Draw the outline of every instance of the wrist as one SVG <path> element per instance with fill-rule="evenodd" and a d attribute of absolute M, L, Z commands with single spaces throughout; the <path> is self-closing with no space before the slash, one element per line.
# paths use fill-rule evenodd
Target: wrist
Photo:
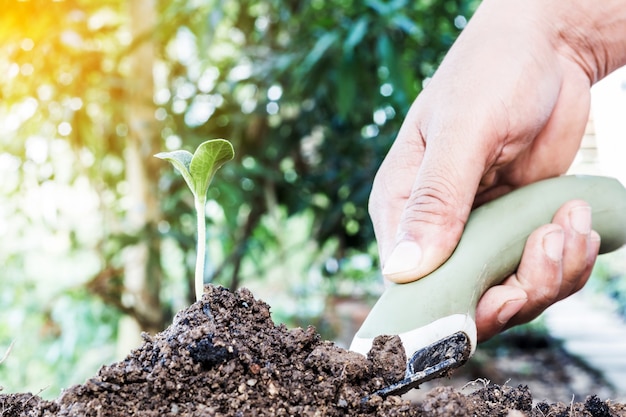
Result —
<path fill-rule="evenodd" d="M 539 42 L 539 38 L 547 42 L 544 44 L 563 57 L 579 66 L 589 79 L 591 85 L 626 63 L 626 0 L 605 0 L 599 3 L 588 0 L 573 0 L 566 2 L 559 0 L 484 0 L 475 16 L 483 14 L 480 18 L 487 20 L 489 25 L 505 26 L 509 30 L 523 32 L 529 37 L 524 42 Z"/>
<path fill-rule="evenodd" d="M 543 2 L 539 1 L 545 4 L 545 13 L 552 30 L 551 37 L 554 41 L 557 49 L 581 66 L 589 78 L 592 84 L 600 80 L 619 67 L 626 65 L 626 0 L 607 0 L 600 3 L 582 0 L 578 0 L 564 4 L 561 0 L 556 0 Z"/>

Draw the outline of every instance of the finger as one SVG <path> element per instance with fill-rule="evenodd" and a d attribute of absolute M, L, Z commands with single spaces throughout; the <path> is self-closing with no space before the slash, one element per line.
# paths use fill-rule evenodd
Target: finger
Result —
<path fill-rule="evenodd" d="M 570 294 L 572 294 L 580 290 L 586 284 L 592 273 L 595 262 L 599 253 L 601 242 L 601 237 L 597 232 L 592 230 L 590 237 L 590 245 L 588 249 L 587 258 L 587 266 L 582 272 L 581 277 L 578 281 L 578 283 Z"/>
<path fill-rule="evenodd" d="M 502 331 L 513 316 L 518 313 L 528 300 L 528 296 L 524 290 L 515 286 L 505 285 L 496 285 L 485 292 L 481 298 L 477 307 L 475 320 L 476 320 L 478 331 L 478 341 L 481 342 L 487 340 Z"/>
<path fill-rule="evenodd" d="M 399 220 L 393 242 L 380 254 L 383 261 L 383 276 L 395 282 L 408 282 L 419 278 L 431 272 L 443 263 L 451 254 L 459 240 L 472 205 L 475 193 L 483 171 L 485 157 L 481 155 L 470 156 L 480 151 L 465 149 L 473 141 L 459 142 L 457 138 L 463 138 L 464 134 L 451 125 L 446 130 L 430 132 L 428 144 L 425 148 L 419 169 L 416 173 Z"/>
<path fill-rule="evenodd" d="M 563 281 L 563 253 L 565 242 L 565 232 L 558 224 L 550 224 L 541 227 L 534 232 L 528 240 L 518 270 L 503 283 L 507 285 L 513 285 L 523 289 L 528 295 L 529 300 L 522 308 L 509 322 L 507 327 L 529 321 L 535 318 L 548 307 L 560 299 L 561 289 Z"/>
<path fill-rule="evenodd" d="M 554 303 L 559 297 L 562 278 L 562 262 L 565 234 L 562 227 L 557 224 L 548 224 L 539 228 L 532 233 L 527 240 L 518 270 L 501 284 L 490 289 L 483 297 L 488 296 L 485 300 L 481 299 L 477 307 L 476 320 L 479 340 L 486 340 L 501 330 L 519 322 L 528 321 L 540 314 L 546 307 Z M 523 299 L 519 295 L 523 293 L 527 296 L 527 301 L 517 304 L 518 310 L 504 306 L 509 302 Z M 507 298 L 506 294 L 513 294 L 514 290 L 505 287 L 511 287 L 521 291 L 517 297 Z M 498 296 L 502 297 L 499 302 Z"/>
<path fill-rule="evenodd" d="M 553 222 L 562 226 L 565 233 L 565 243 L 563 251 L 563 277 L 558 299 L 562 299 L 572 294 L 585 284 L 590 274 L 597 252 L 592 236 L 592 214 L 591 207 L 583 200 L 573 200 L 563 205 L 555 214 Z"/>
<path fill-rule="evenodd" d="M 539 229 L 529 238 L 517 273 L 509 278 L 501 285 L 493 287 L 483 295 L 477 308 L 476 319 L 479 330 L 479 340 L 486 340 L 504 329 L 514 325 L 532 320 L 552 304 L 574 293 L 583 287 L 591 274 L 600 245 L 600 236 L 591 229 L 591 209 L 585 201 L 573 200 L 565 204 L 558 210 L 553 219 L 554 225 L 548 225 Z M 560 272 L 550 260 L 541 267 L 541 258 L 547 256 L 553 260 L 559 259 L 559 248 L 561 248 Z M 563 236 L 563 244 L 559 240 L 551 241 L 554 236 L 549 236 L 561 226 Z M 508 287 L 523 291 L 517 294 L 526 294 L 531 302 L 522 302 L 521 296 L 515 298 L 516 291 Z M 543 288 L 543 291 L 525 290 L 528 288 Z M 546 234 L 541 239 L 541 246 L 539 236 L 544 230 Z"/>
<path fill-rule="evenodd" d="M 374 229 L 381 261 L 383 263 L 395 245 L 400 219 L 421 164 L 424 148 L 424 143 L 419 136 L 417 129 L 413 137 L 402 132 L 407 129 L 404 124 L 399 136 L 386 156 L 375 177 L 370 196 L 368 209 Z"/>

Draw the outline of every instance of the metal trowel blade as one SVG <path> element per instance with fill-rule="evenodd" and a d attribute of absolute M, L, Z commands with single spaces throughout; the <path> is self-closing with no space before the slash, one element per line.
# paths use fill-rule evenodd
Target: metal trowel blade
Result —
<path fill-rule="evenodd" d="M 448 376 L 452 370 L 459 367 L 465 363 L 471 355 L 471 343 L 469 337 L 463 332 L 457 332 L 425 347 L 416 352 L 407 360 L 407 367 L 404 379 L 379 390 L 371 394 L 385 397 L 391 395 L 401 395 L 405 393 L 427 381 L 441 377 Z"/>

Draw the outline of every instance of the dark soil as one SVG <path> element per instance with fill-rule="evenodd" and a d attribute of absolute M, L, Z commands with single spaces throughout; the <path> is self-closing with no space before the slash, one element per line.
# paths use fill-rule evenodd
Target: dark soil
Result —
<path fill-rule="evenodd" d="M 153 337 L 145 336 L 143 344 L 123 361 L 101 368 L 97 375 L 82 385 L 73 386 L 66 390 L 55 401 L 46 401 L 32 394 L 0 394 L 0 416 L 346 416 L 535 416 L 539 417 L 626 416 L 626 405 L 616 404 L 591 396 L 581 403 L 559 404 L 533 403 L 531 392 L 524 386 L 517 387 L 489 385 L 467 394 L 450 387 L 436 387 L 417 403 L 395 396 L 384 398 L 372 394 L 366 402 L 362 399 L 380 388 L 398 380 L 403 376 L 405 356 L 396 337 L 380 337 L 368 358 L 340 348 L 330 342 L 321 340 L 314 328 L 290 330 L 272 322 L 268 305 L 254 299 L 251 293 L 244 289 L 233 294 L 224 289 L 210 286 L 201 301 L 178 313 L 169 328 Z"/>

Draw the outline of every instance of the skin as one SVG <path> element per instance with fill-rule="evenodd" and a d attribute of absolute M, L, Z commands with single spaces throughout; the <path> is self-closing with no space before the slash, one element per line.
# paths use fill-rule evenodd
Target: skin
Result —
<path fill-rule="evenodd" d="M 485 0 L 449 52 L 434 76 L 414 102 L 374 181 L 369 207 L 378 243 L 383 272 L 387 280 L 401 283 L 416 280 L 431 272 L 448 258 L 457 244 L 472 208 L 521 186 L 566 172 L 578 150 L 589 115 L 590 86 L 626 61 L 626 0 L 607 0 L 601 8 L 586 0 L 574 0 L 566 8 L 558 0 Z M 549 306 L 581 289 L 588 279 L 599 249 L 600 237 L 591 228 L 591 210 L 585 201 L 566 202 L 555 215 L 552 222 L 537 229 L 529 238 L 518 270 L 501 284 L 486 292 L 479 303 L 476 315 L 479 340 L 486 340 L 506 328 L 533 319 Z"/>

